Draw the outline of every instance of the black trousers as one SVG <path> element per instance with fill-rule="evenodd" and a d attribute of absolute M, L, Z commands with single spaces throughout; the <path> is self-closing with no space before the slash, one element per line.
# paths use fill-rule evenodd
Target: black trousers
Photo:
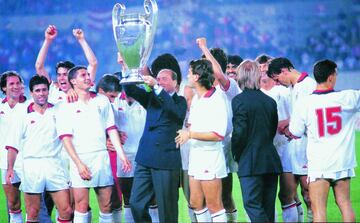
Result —
<path fill-rule="evenodd" d="M 239 177 L 243 199 L 244 207 L 249 217 L 252 222 L 274 222 L 275 208 L 275 202 L 277 190 L 278 180 L 278 175 L 272 174 L 265 174 L 263 175 L 249 176 L 243 177 Z"/>
<path fill-rule="evenodd" d="M 156 169 L 147 167 L 137 164 L 134 175 L 134 179 L 130 199 L 130 205 L 135 222 L 151 222 L 151 218 L 148 211 L 151 199 L 155 195 L 159 213 L 159 222 L 178 222 L 178 205 L 179 193 L 178 191 L 180 175 L 180 170 L 172 170 Z"/>

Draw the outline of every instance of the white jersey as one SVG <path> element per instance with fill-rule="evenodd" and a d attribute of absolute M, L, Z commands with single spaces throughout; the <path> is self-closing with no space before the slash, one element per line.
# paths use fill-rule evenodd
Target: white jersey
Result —
<path fill-rule="evenodd" d="M 135 100 L 130 106 L 126 100 L 121 98 L 116 98 L 113 105 L 115 117 L 115 122 L 118 129 L 119 130 L 127 133 L 128 137 L 124 145 L 124 152 L 128 155 L 134 155 L 134 159 L 138 149 L 139 142 L 144 130 L 146 117 L 146 110 Z"/>
<path fill-rule="evenodd" d="M 191 103 L 189 118 L 190 131 L 197 132 L 212 132 L 223 138 L 225 137 L 227 126 L 227 118 L 226 105 L 221 94 L 216 94 L 217 89 L 213 88 L 200 98 L 196 95 L 194 96 Z M 204 141 L 200 140 L 190 139 L 190 150 L 199 149 L 204 151 L 211 150 L 222 150 L 222 141 Z"/>
<path fill-rule="evenodd" d="M 52 82 L 49 87 L 49 93 L 48 102 L 52 104 L 56 104 L 60 102 L 66 102 L 66 97 L 67 97 L 66 93 L 62 91 L 57 87 L 55 86 L 53 82 Z"/>
<path fill-rule="evenodd" d="M 62 145 L 58 137 L 55 123 L 57 107 L 55 107 L 51 104 L 48 104 L 48 107 L 43 115 L 33 109 L 34 103 L 31 103 L 27 108 L 23 105 L 23 109 L 27 111 L 21 113 L 17 118 L 17 120 L 13 123 L 13 127 L 11 128 L 6 146 L 10 146 L 22 152 L 23 158 L 45 158 L 56 157 L 61 153 Z"/>
<path fill-rule="evenodd" d="M 336 172 L 353 168 L 356 166 L 355 149 L 355 131 L 356 112 L 360 111 L 360 91 L 348 90 L 338 92 L 330 91 L 316 91 L 311 95 L 307 97 L 295 107 L 297 112 L 293 114 L 290 124 L 290 131 L 296 136 L 300 136 L 307 133 L 308 137 L 307 152 L 309 173 L 325 173 Z"/>
<path fill-rule="evenodd" d="M 301 138 L 292 140 L 289 143 L 289 148 L 291 156 L 292 170 L 294 175 L 307 175 L 307 163 L 306 152 L 307 138 L 304 134 Z M 306 73 L 302 73 L 296 84 L 292 87 L 290 87 L 291 101 L 291 108 L 290 112 L 291 116 L 297 112 L 294 108 L 299 102 L 303 98 L 311 94 L 315 90 L 316 86 L 316 82 L 312 78 L 308 77 Z"/>
<path fill-rule="evenodd" d="M 8 103 L 7 98 L 6 98 L 1 101 L 0 106 L 0 168 L 2 169 L 6 169 L 8 168 L 7 155 L 7 151 L 5 148 L 9 134 L 10 127 L 12 126 L 14 121 L 20 116 L 21 116 L 21 112 L 24 112 L 23 106 L 25 106 L 29 102 L 25 101 L 22 101 L 18 103 L 12 108 L 10 107 Z M 18 154 L 19 159 L 17 159 L 16 164 L 20 163 L 21 159 L 20 160 L 21 156 L 22 155 Z"/>
<path fill-rule="evenodd" d="M 287 88 L 283 86 L 279 85 L 275 85 L 274 87 L 269 90 L 261 89 L 263 92 L 275 100 L 277 105 L 278 120 L 280 121 L 289 119 L 290 117 L 290 90 Z M 284 145 L 284 144 L 288 144 L 288 139 L 283 135 L 278 134 L 280 133 L 276 133 L 274 140 L 274 144 L 276 148 L 277 148 Z"/>
<path fill-rule="evenodd" d="M 73 103 L 61 103 L 60 106 L 57 118 L 57 128 L 60 139 L 65 136 L 72 136 L 72 142 L 77 153 L 78 154 L 83 154 L 100 151 L 106 151 L 106 131 L 110 129 L 116 129 L 112 107 L 107 97 L 93 93 L 91 93 L 91 97 L 89 101 L 83 102 L 79 100 Z"/>

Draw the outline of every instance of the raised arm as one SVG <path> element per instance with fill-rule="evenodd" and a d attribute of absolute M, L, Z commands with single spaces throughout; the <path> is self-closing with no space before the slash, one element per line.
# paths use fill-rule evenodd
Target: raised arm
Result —
<path fill-rule="evenodd" d="M 95 55 L 90 47 L 87 42 L 85 38 L 84 33 L 82 29 L 73 29 L 73 34 L 78 41 L 79 43 L 82 48 L 86 58 L 89 64 L 88 63 L 87 71 L 89 72 L 91 80 L 93 83 L 95 81 L 97 66 L 97 60 Z"/>
<path fill-rule="evenodd" d="M 229 81 L 228 77 L 224 74 L 219 63 L 217 61 L 213 56 L 210 51 L 207 47 L 207 43 L 206 38 L 201 37 L 203 38 L 198 38 L 196 41 L 200 49 L 205 56 L 207 60 L 209 60 L 212 64 L 213 69 L 214 73 L 214 77 L 218 80 L 219 84 L 221 85 L 223 89 L 227 89 L 227 88 L 229 85 Z"/>
<path fill-rule="evenodd" d="M 38 54 L 35 65 L 36 72 L 41 76 L 45 76 L 48 80 L 50 84 L 51 83 L 51 79 L 47 71 L 45 70 L 44 65 L 45 61 L 48 51 L 49 47 L 54 39 L 56 38 L 57 34 L 57 30 L 55 26 L 53 25 L 49 25 L 45 31 L 45 39 L 41 48 Z"/>

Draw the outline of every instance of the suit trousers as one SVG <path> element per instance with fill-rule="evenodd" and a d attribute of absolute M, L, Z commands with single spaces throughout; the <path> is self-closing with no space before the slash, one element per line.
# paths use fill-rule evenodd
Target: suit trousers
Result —
<path fill-rule="evenodd" d="M 148 209 L 151 199 L 155 195 L 157 206 L 158 204 L 159 220 L 161 222 L 178 222 L 178 207 L 179 191 L 180 169 L 176 170 L 156 169 L 137 164 L 134 175 L 133 184 L 130 197 L 130 203 L 131 209 L 135 222 L 151 222 L 151 218 Z"/>
<path fill-rule="evenodd" d="M 261 175 L 248 176 L 244 177 L 243 176 L 239 177 L 243 199 L 244 207 L 249 217 L 252 222 L 274 222 L 275 208 L 275 202 L 277 190 L 278 180 L 278 175 L 274 174 L 265 174 Z"/>

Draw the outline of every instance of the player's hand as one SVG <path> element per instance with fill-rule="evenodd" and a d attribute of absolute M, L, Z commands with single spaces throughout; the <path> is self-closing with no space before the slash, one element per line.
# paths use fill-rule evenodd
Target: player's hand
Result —
<path fill-rule="evenodd" d="M 289 128 L 287 128 L 284 130 L 284 134 L 288 139 L 288 141 L 290 141 L 294 139 L 298 139 L 301 137 L 298 137 L 292 134 L 289 130 Z"/>
<path fill-rule="evenodd" d="M 121 65 L 123 69 L 121 70 L 127 69 L 128 68 L 125 62 L 124 61 L 124 60 L 120 52 L 118 52 L 117 55 L 117 63 Z"/>
<path fill-rule="evenodd" d="M 84 33 L 82 29 L 73 29 L 73 34 L 74 36 L 78 41 L 84 39 L 85 37 L 84 38 Z"/>
<path fill-rule="evenodd" d="M 197 43 L 200 49 L 207 48 L 207 43 L 206 38 L 202 37 L 197 39 L 196 38 L 196 43 Z"/>
<path fill-rule="evenodd" d="M 177 149 L 178 148 L 180 148 L 180 146 L 187 142 L 190 138 L 190 131 L 186 130 L 182 130 L 182 129 L 177 131 L 178 134 L 175 139 Z"/>
<path fill-rule="evenodd" d="M 144 83 L 148 85 L 148 86 L 152 88 L 153 87 L 157 84 L 157 81 L 154 77 L 146 75 L 147 76 L 143 76 Z"/>
<path fill-rule="evenodd" d="M 126 172 L 125 173 L 130 171 L 132 167 L 131 164 L 131 163 L 127 158 L 123 151 L 124 150 L 122 150 L 118 152 L 120 159 L 122 163 L 121 162 L 122 167 L 122 171 Z"/>
<path fill-rule="evenodd" d="M 286 127 L 287 129 L 289 125 L 289 121 L 291 120 L 287 119 L 286 120 L 282 120 L 278 122 L 278 126 L 277 131 L 280 133 L 278 134 L 282 134 L 283 135 L 286 129 Z"/>
<path fill-rule="evenodd" d="M 122 145 L 124 145 L 125 144 L 127 139 L 128 139 L 128 137 L 127 133 L 123 131 L 119 131 L 120 140 Z"/>
<path fill-rule="evenodd" d="M 75 91 L 74 89 L 70 88 L 67 93 L 67 101 L 70 103 L 76 102 L 78 99 L 78 95 Z"/>
<path fill-rule="evenodd" d="M 50 40 L 51 40 L 55 39 L 57 35 L 57 31 L 56 26 L 52 25 L 49 25 L 45 31 L 45 39 Z"/>
<path fill-rule="evenodd" d="M 106 140 L 106 144 L 107 150 L 112 151 L 116 151 L 116 150 L 111 141 L 110 138 L 107 138 Z"/>
<path fill-rule="evenodd" d="M 84 180 L 91 180 L 92 176 L 91 178 L 91 173 L 89 169 L 86 165 L 81 162 L 78 164 L 77 165 L 78 170 L 80 177 Z"/>
<path fill-rule="evenodd" d="M 11 181 L 13 180 L 14 176 L 14 170 L 12 169 L 7 169 L 6 176 L 5 175 L 6 183 L 7 185 L 11 185 L 12 184 Z"/>

